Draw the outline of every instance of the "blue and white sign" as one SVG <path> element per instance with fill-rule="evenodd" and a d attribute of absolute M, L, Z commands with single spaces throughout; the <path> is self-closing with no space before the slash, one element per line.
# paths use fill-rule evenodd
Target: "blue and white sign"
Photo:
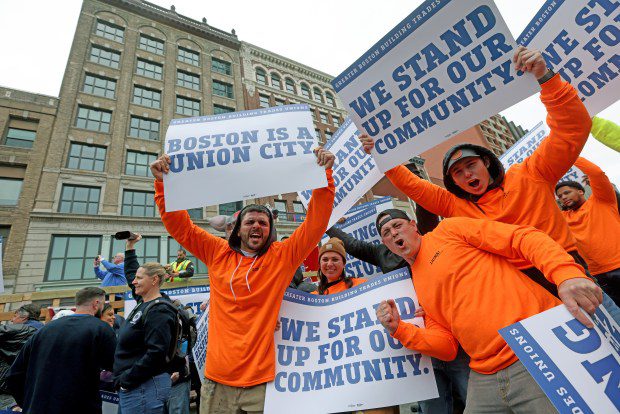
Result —
<path fill-rule="evenodd" d="M 378 198 L 370 202 L 364 203 L 354 206 L 345 213 L 344 217 L 349 218 L 369 208 L 375 207 L 377 214 L 387 209 L 395 208 L 394 207 L 391 196 L 386 196 L 384 197 Z"/>
<path fill-rule="evenodd" d="M 557 0 L 547 0 L 518 38 L 518 43 L 532 48 L 541 50 L 549 68 L 561 74 L 562 78 L 572 84 L 578 92 L 590 115 L 594 116 L 617 101 L 620 96 L 620 53 L 620 2 L 612 0 L 593 1 Z"/>
<path fill-rule="evenodd" d="M 192 348 L 192 354 L 199 378 L 203 384 L 206 380 L 204 375 L 206 362 L 206 355 L 208 340 L 208 324 L 210 307 L 208 303 L 205 310 L 199 318 L 196 324 L 197 333 L 196 342 Z"/>
<path fill-rule="evenodd" d="M 185 306 L 191 306 L 193 314 L 201 315 L 200 305 L 204 300 L 209 299 L 210 293 L 210 286 L 189 286 L 187 287 L 168 289 L 162 289 L 161 292 L 166 294 L 173 300 L 177 299 Z M 131 292 L 126 292 L 124 295 L 124 315 L 127 317 L 136 306 L 136 302 Z"/>
<path fill-rule="evenodd" d="M 119 394 L 101 390 L 100 395 L 102 402 L 102 414 L 118 414 L 119 408 Z"/>
<path fill-rule="evenodd" d="M 170 172 L 164 176 L 166 211 L 173 211 L 304 190 L 325 187 L 327 183 L 324 168 L 317 165 L 313 149 L 317 147 L 317 139 L 308 105 L 299 104 L 208 116 L 172 120 L 166 134 L 165 152 L 171 157 Z"/>
<path fill-rule="evenodd" d="M 415 156 L 533 94 L 540 89 L 533 75 L 515 72 L 512 60 L 516 44 L 496 6 L 492 0 L 427 0 L 386 35 L 332 82 L 358 129 L 374 137 L 375 145 L 372 155 L 381 171 L 385 171 Z"/>
<path fill-rule="evenodd" d="M 604 308 L 600 305 L 592 319 L 596 328 L 588 329 L 571 315 L 563 304 L 498 331 L 543 390 L 560 414 L 595 414 L 620 412 L 620 328 Z"/>
<path fill-rule="evenodd" d="M 381 238 L 376 227 L 376 219 L 378 212 L 376 207 L 370 207 L 365 209 L 361 212 L 349 218 L 342 224 L 338 224 L 335 226 L 355 239 L 368 243 L 377 244 L 381 244 Z M 361 278 L 371 278 L 376 276 L 382 274 L 380 268 L 370 263 L 366 262 L 354 257 L 347 253 L 345 268 L 345 274 L 349 276 Z M 329 239 L 329 235 L 324 235 L 320 244 L 325 244 Z"/>
<path fill-rule="evenodd" d="M 503 154 L 499 158 L 507 171 L 511 166 L 522 162 L 536 150 L 545 138 L 549 136 L 550 130 L 546 124 L 541 121 Z M 583 184 L 584 173 L 573 165 L 569 170 L 559 181 L 576 181 Z"/>
<path fill-rule="evenodd" d="M 280 311 L 281 329 L 275 333 L 276 355 L 276 379 L 267 385 L 265 413 L 308 414 L 331 412 L 348 412 L 395 405 L 438 397 L 438 395 L 430 358 L 408 349 L 389 335 L 376 319 L 375 308 L 383 300 L 392 298 L 396 302 L 403 320 L 423 327 L 423 319 L 413 317 L 418 303 L 408 269 L 400 269 L 338 294 L 321 296 L 290 289 L 286 291 Z"/>
<path fill-rule="evenodd" d="M 372 157 L 365 153 L 358 138 L 359 131 L 348 117 L 343 124 L 334 135 L 326 144 L 324 148 L 332 152 L 336 158 L 333 169 L 333 175 L 335 183 L 335 194 L 334 207 L 327 228 L 331 227 L 368 191 L 384 176 L 378 169 Z M 312 192 L 309 190 L 299 192 L 299 198 L 307 209 Z"/>

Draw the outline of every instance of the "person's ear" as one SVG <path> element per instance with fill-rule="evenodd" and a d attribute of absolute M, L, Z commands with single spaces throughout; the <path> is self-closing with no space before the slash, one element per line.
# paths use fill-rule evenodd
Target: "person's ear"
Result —
<path fill-rule="evenodd" d="M 490 161 L 488 157 L 483 157 L 483 162 L 486 168 L 489 168 L 490 166 Z"/>

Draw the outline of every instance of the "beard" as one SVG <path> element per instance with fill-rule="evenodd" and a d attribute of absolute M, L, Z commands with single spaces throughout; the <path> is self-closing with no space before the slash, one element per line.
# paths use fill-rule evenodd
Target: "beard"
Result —
<path fill-rule="evenodd" d="M 101 319 L 101 317 L 103 313 L 103 308 L 99 308 L 95 313 L 94 316 L 99 319 Z"/>

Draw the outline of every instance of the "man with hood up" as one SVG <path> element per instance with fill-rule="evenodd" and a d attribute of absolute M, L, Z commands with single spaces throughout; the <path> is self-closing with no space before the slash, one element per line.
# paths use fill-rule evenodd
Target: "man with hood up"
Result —
<path fill-rule="evenodd" d="M 210 300 L 209 337 L 205 370 L 206 380 L 202 387 L 200 413 L 263 412 L 266 384 L 275 378 L 275 353 L 274 334 L 279 310 L 284 293 L 291 280 L 291 276 L 320 240 L 326 229 L 333 206 L 335 191 L 331 168 L 334 162 L 334 155 L 321 148 L 315 151 L 318 164 L 325 167 L 328 186 L 313 191 L 305 220 L 286 241 L 272 241 L 273 216 L 268 208 L 257 205 L 246 206 L 241 211 L 228 241 L 210 234 L 192 223 L 187 211 L 165 212 L 163 175 L 169 171 L 170 159 L 166 154 L 150 165 L 155 179 L 155 198 L 163 223 L 167 230 L 180 244 L 208 266 L 210 277 Z"/>
<path fill-rule="evenodd" d="M 556 183 L 576 161 L 590 133 L 591 119 L 575 89 L 547 67 L 544 59 L 539 51 L 531 51 L 520 45 L 513 58 L 516 69 L 534 74 L 541 85 L 540 97 L 548 112 L 547 120 L 551 133 L 529 157 L 505 171 L 501 162 L 491 151 L 483 147 L 466 143 L 454 146 L 444 155 L 443 170 L 445 189 L 419 178 L 404 166 L 398 166 L 385 173 L 389 180 L 411 199 L 431 212 L 444 217 L 470 217 L 497 221 L 511 224 L 532 226 L 546 233 L 566 250 L 581 266 L 588 267 L 578 252 L 576 241 L 555 201 L 554 190 Z M 526 260 L 515 259 L 511 263 L 557 297 L 557 288 L 545 278 L 541 271 Z M 605 293 L 603 304 L 616 321 L 620 321 L 620 310 Z M 363 134 L 361 140 L 367 153 L 374 145 L 373 139 Z"/>

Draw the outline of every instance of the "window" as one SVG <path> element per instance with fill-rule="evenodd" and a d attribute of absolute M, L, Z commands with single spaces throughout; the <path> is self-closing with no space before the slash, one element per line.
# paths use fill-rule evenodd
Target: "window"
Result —
<path fill-rule="evenodd" d="M 218 105 L 214 104 L 213 108 L 213 112 L 215 115 L 220 114 L 234 112 L 235 110 L 235 108 L 225 107 L 227 106 Z"/>
<path fill-rule="evenodd" d="M 156 217 L 156 209 L 154 199 L 154 192 L 148 192 L 128 190 L 123 190 L 122 209 L 121 214 L 126 216 L 143 217 Z"/>
<path fill-rule="evenodd" d="M 157 154 L 151 153 L 147 153 L 135 151 L 128 150 L 126 157 L 125 174 L 130 175 L 147 177 L 151 177 L 149 165 L 157 159 Z"/>
<path fill-rule="evenodd" d="M 333 106 L 331 107 L 336 107 L 336 104 L 334 98 L 332 94 L 328 92 L 326 92 L 325 96 L 327 104 Z"/>
<path fill-rule="evenodd" d="M 139 47 L 144 50 L 160 55 L 164 55 L 164 41 L 155 38 L 141 33 L 139 43 Z"/>
<path fill-rule="evenodd" d="M 111 118 L 112 113 L 108 111 L 92 108 L 81 106 L 79 106 L 75 127 L 86 129 L 93 131 L 108 133 L 110 128 Z"/>
<path fill-rule="evenodd" d="M 135 85 L 133 93 L 133 103 L 136 104 L 153 108 L 161 108 L 161 91 L 156 90 L 147 88 L 141 86 Z"/>
<path fill-rule="evenodd" d="M 213 81 L 213 94 L 216 95 L 225 97 L 229 98 L 233 98 L 234 96 L 233 91 L 233 87 L 232 85 L 216 81 Z"/>
<path fill-rule="evenodd" d="M 265 95 L 259 95 L 259 106 L 262 108 L 266 108 L 270 107 L 270 97 Z"/>
<path fill-rule="evenodd" d="M 319 115 L 320 115 L 320 119 L 323 124 L 329 124 L 327 114 L 320 112 Z"/>
<path fill-rule="evenodd" d="M 191 89 L 200 90 L 200 76 L 189 73 L 181 70 L 177 70 L 177 85 Z"/>
<path fill-rule="evenodd" d="M 7 206 L 17 206 L 23 183 L 23 179 L 14 178 L 10 178 L 0 177 L 0 205 Z"/>
<path fill-rule="evenodd" d="M 182 62 L 190 64 L 196 66 L 200 66 L 200 56 L 199 52 L 195 51 L 179 46 L 178 47 L 178 54 L 177 59 Z"/>
<path fill-rule="evenodd" d="M 102 172 L 104 170 L 106 154 L 106 148 L 104 147 L 95 146 L 81 143 L 71 143 L 67 164 L 67 168 L 76 169 L 96 171 Z"/>
<path fill-rule="evenodd" d="M 101 236 L 63 236 L 53 235 L 52 238 L 50 251 L 46 273 L 46 280 L 49 281 L 91 279 L 95 277 L 93 270 L 93 258 L 100 254 L 101 242 Z"/>
<path fill-rule="evenodd" d="M 38 126 L 37 122 L 28 121 L 20 119 L 11 118 L 9 121 L 9 125 L 4 143 L 4 145 L 23 148 L 32 148 L 36 137 L 36 131 Z"/>
<path fill-rule="evenodd" d="M 315 129 L 316 135 L 319 142 L 323 142 L 322 133 L 321 135 L 321 130 L 319 129 Z"/>
<path fill-rule="evenodd" d="M 152 140 L 159 140 L 159 121 L 135 116 L 131 116 L 130 125 L 130 130 L 129 135 L 133 137 Z"/>
<path fill-rule="evenodd" d="M 243 208 L 243 204 L 242 200 L 237 202 L 233 202 L 220 204 L 219 207 L 219 214 L 222 215 L 232 216 L 235 213 Z"/>
<path fill-rule="evenodd" d="M 0 225 L 0 236 L 2 239 L 2 252 L 4 258 L 4 254 L 8 240 L 11 226 L 5 225 Z"/>
<path fill-rule="evenodd" d="M 155 262 L 159 263 L 160 259 L 160 244 L 161 238 L 158 236 L 143 236 L 140 242 L 135 245 L 135 251 L 139 263 Z M 111 249 L 110 247 L 109 257 L 113 257 L 117 252 L 125 252 L 126 248 L 125 249 L 126 241 L 124 240 L 120 240 L 112 239 Z"/>
<path fill-rule="evenodd" d="M 89 74 L 86 74 L 83 87 L 83 92 L 95 95 L 112 99 L 115 97 L 116 80 L 98 76 Z"/>
<path fill-rule="evenodd" d="M 203 209 L 201 208 L 195 208 L 193 209 L 188 209 L 187 211 L 191 219 L 195 220 L 199 220 L 203 219 Z"/>
<path fill-rule="evenodd" d="M 285 100 L 276 98 L 275 101 L 275 105 L 277 106 L 281 106 L 286 105 L 286 104 Z"/>
<path fill-rule="evenodd" d="M 295 84 L 293 80 L 289 78 L 286 78 L 285 82 L 286 86 L 286 90 L 291 93 L 295 94 L 296 93 L 296 89 Z"/>
<path fill-rule="evenodd" d="M 85 214 L 94 215 L 98 214 L 100 193 L 100 188 L 96 187 L 91 187 L 68 185 L 63 185 L 61 195 L 58 212 L 63 213 Z"/>
<path fill-rule="evenodd" d="M 136 74 L 142 76 L 148 77 L 154 79 L 161 80 L 163 72 L 163 65 L 138 58 L 137 61 Z"/>
<path fill-rule="evenodd" d="M 257 83 L 267 86 L 267 79 L 266 74 L 264 70 L 260 68 L 257 68 L 256 71 L 256 79 Z"/>
<path fill-rule="evenodd" d="M 92 45 L 90 55 L 90 61 L 99 64 L 110 67 L 115 69 L 119 68 L 120 56 L 120 52 L 94 45 Z"/>
<path fill-rule="evenodd" d="M 124 28 L 120 26 L 98 19 L 96 25 L 95 35 L 100 36 L 123 44 L 124 38 Z"/>
<path fill-rule="evenodd" d="M 194 116 L 200 116 L 200 100 L 196 100 L 180 96 L 177 95 L 176 100 L 176 112 L 183 115 Z"/>
<path fill-rule="evenodd" d="M 212 58 L 212 62 L 211 67 L 212 71 L 215 72 L 227 75 L 231 75 L 232 73 L 231 63 L 221 60 L 214 58 Z"/>
<path fill-rule="evenodd" d="M 285 200 L 274 200 L 274 209 L 278 211 L 278 212 L 283 214 L 280 216 L 279 214 L 279 217 L 285 218 L 286 216 L 287 208 L 287 204 Z"/>
<path fill-rule="evenodd" d="M 275 73 L 272 73 L 271 76 L 271 85 L 275 88 L 281 89 L 282 88 L 281 79 L 279 75 Z"/>
<path fill-rule="evenodd" d="M 310 99 L 310 91 L 309 87 L 305 84 L 302 83 L 301 86 L 301 90 L 302 96 L 308 99 Z"/>
<path fill-rule="evenodd" d="M 332 115 L 333 124 L 337 127 L 339 127 L 341 126 L 341 122 L 339 117 L 334 115 Z"/>
<path fill-rule="evenodd" d="M 168 243 L 168 263 L 171 263 L 177 259 L 177 251 L 183 248 L 176 240 L 169 236 Z M 186 258 L 192 261 L 194 265 L 194 275 L 200 274 L 201 275 L 207 275 L 207 269 L 206 265 L 202 262 L 198 260 L 188 252 Z"/>
<path fill-rule="evenodd" d="M 311 108 L 310 110 L 311 112 L 312 117 L 314 122 L 318 122 L 317 121 L 316 111 L 315 110 Z"/>
<path fill-rule="evenodd" d="M 305 209 L 302 203 L 298 201 L 294 201 L 293 204 L 293 209 L 294 213 L 305 214 Z"/>
<path fill-rule="evenodd" d="M 323 99 L 322 94 L 319 88 L 315 87 L 313 90 L 314 98 L 315 101 L 321 103 L 323 102 Z"/>
<path fill-rule="evenodd" d="M 333 135 L 333 133 L 331 131 L 327 131 L 326 129 L 325 133 L 326 141 L 332 139 Z"/>

